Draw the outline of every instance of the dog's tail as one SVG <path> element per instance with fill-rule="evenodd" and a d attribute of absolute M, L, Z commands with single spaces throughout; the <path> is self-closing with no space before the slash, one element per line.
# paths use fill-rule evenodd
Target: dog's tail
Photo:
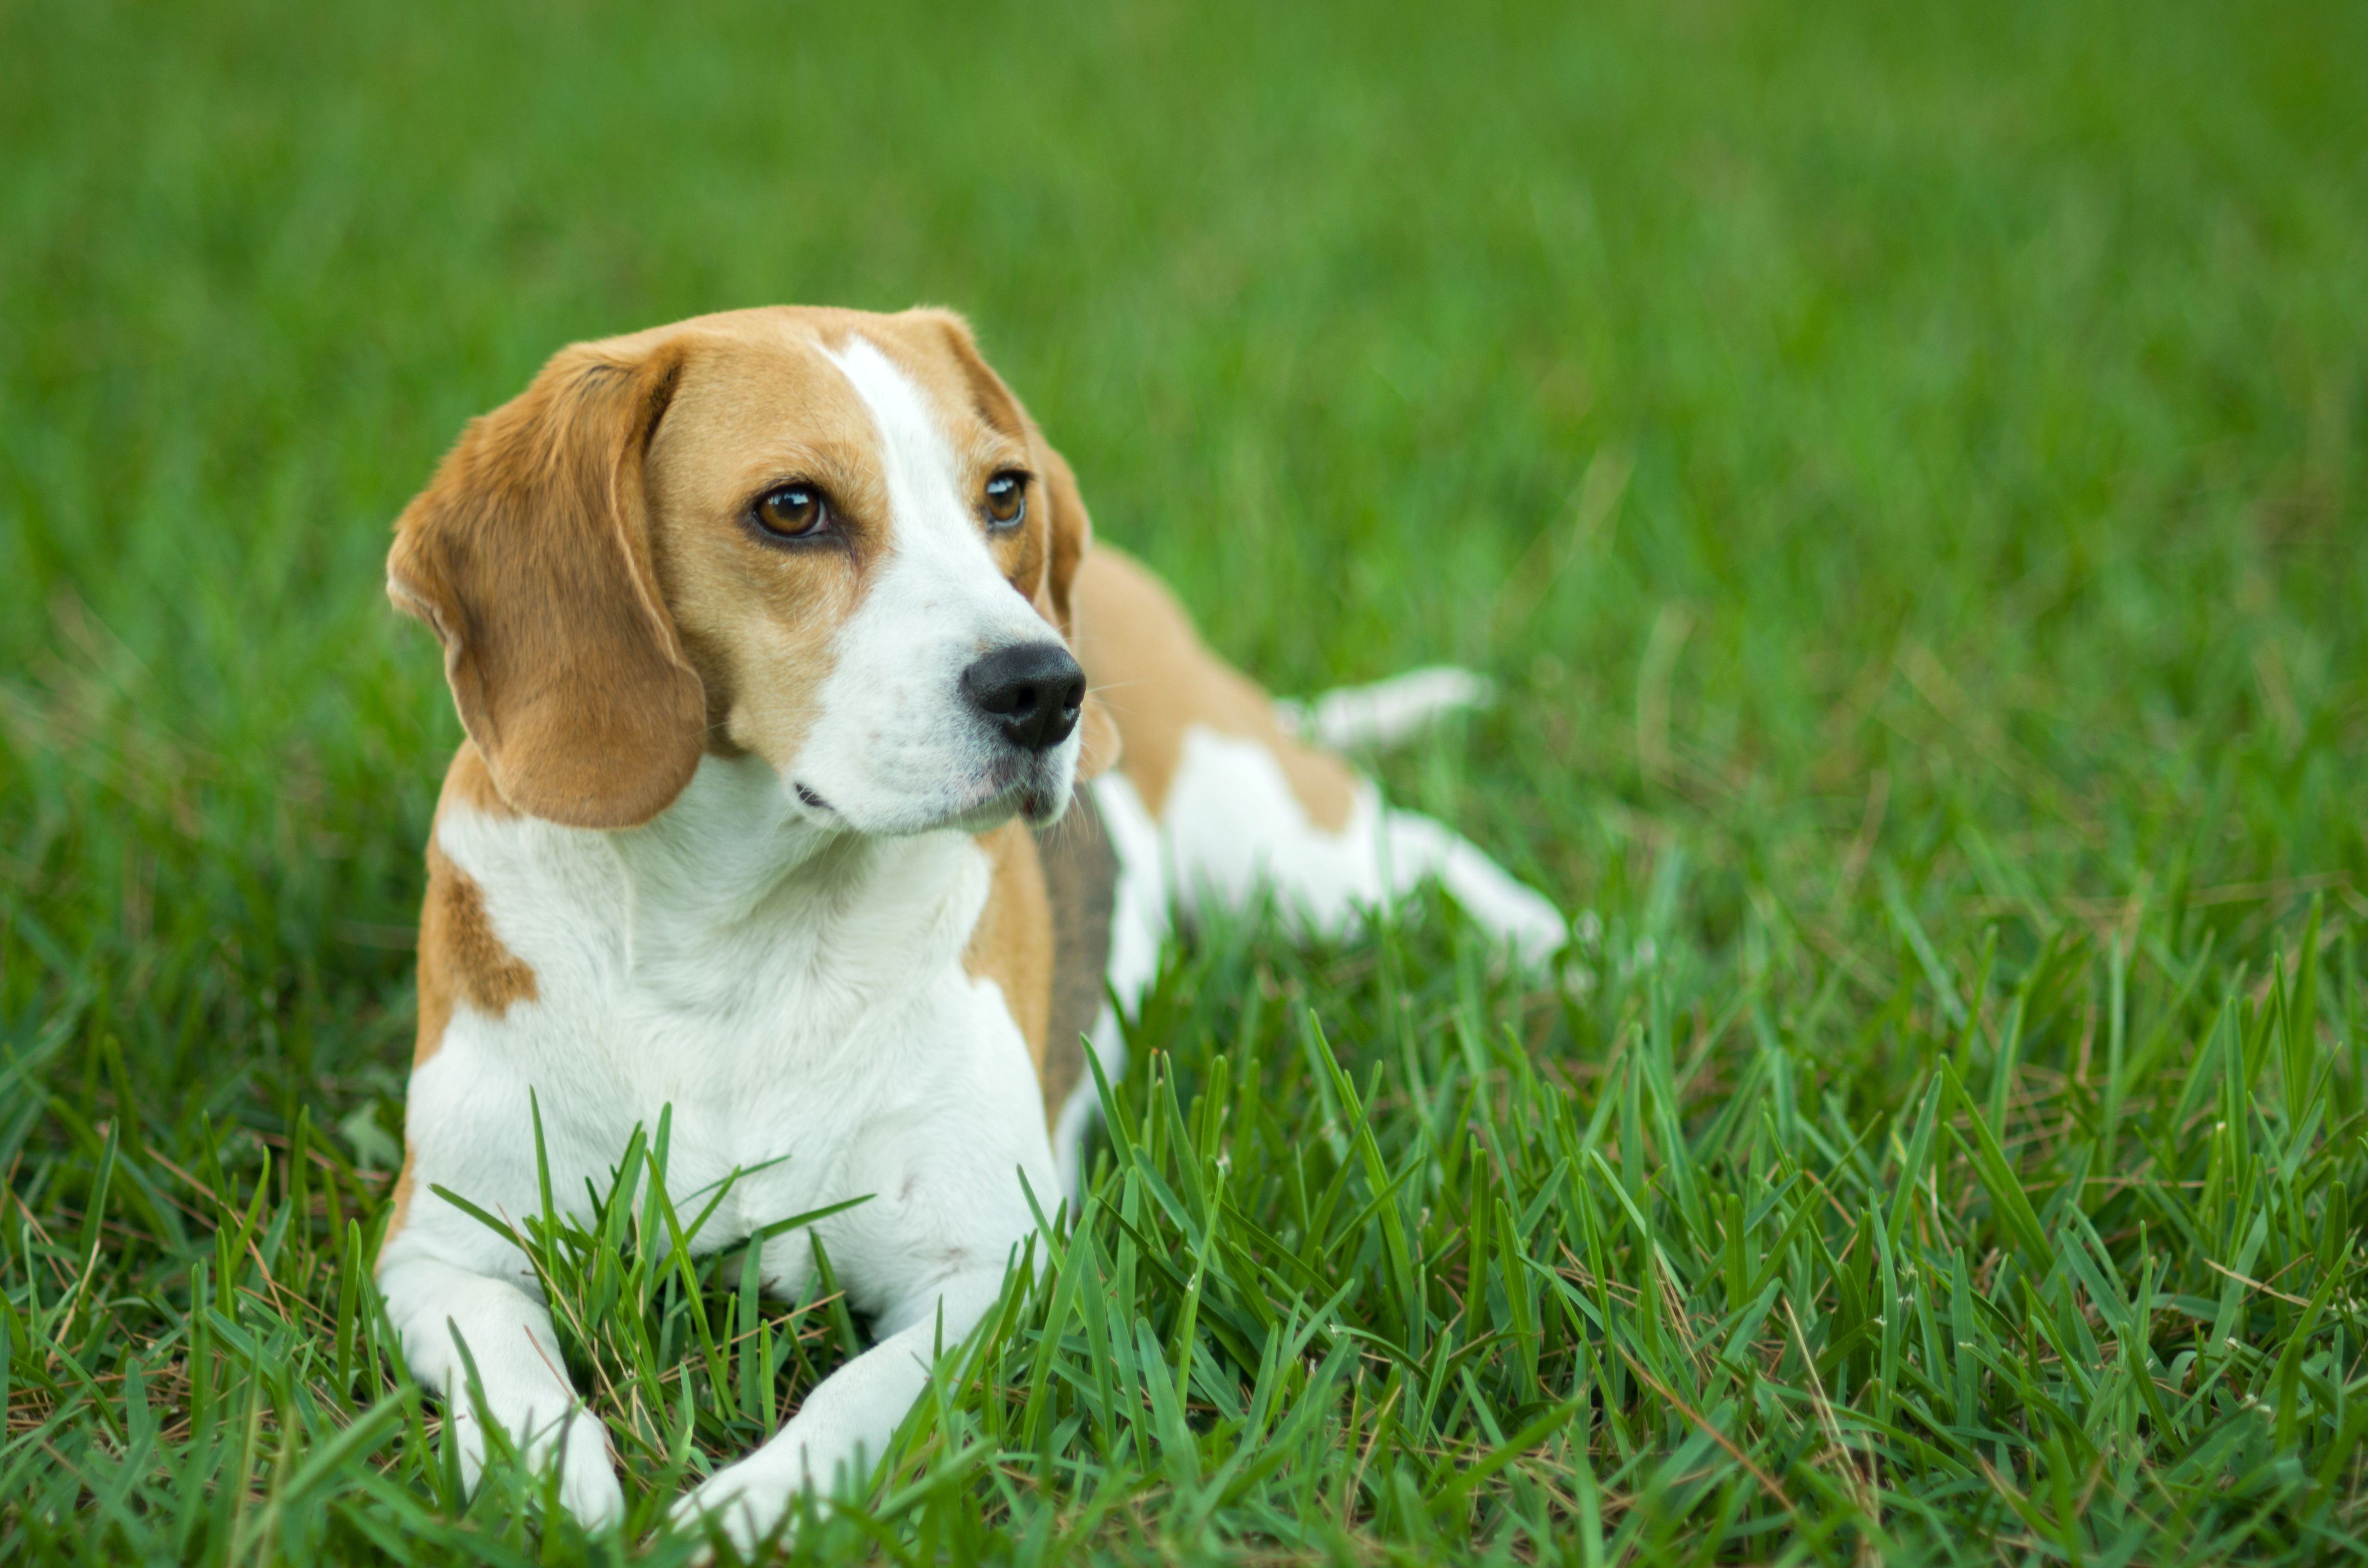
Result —
<path fill-rule="evenodd" d="M 1458 666 L 1424 666 L 1371 685 L 1333 689 L 1309 700 L 1277 699 L 1274 707 L 1285 726 L 1301 738 L 1335 750 L 1378 749 L 1395 745 L 1425 730 L 1448 712 L 1488 707 L 1495 700 L 1496 687 L 1487 678 Z"/>

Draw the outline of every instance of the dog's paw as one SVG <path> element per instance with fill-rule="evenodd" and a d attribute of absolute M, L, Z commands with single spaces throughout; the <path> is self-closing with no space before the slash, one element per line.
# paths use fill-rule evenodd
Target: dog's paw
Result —
<path fill-rule="evenodd" d="M 670 1522 L 678 1529 L 703 1533 L 711 1524 L 719 1527 L 744 1557 L 779 1528 L 801 1489 L 796 1480 L 772 1472 L 775 1468 L 762 1452 L 720 1471 L 677 1501 L 669 1512 Z"/>
<path fill-rule="evenodd" d="M 604 1429 L 597 1417 L 580 1409 L 573 1414 L 556 1441 L 560 1476 L 560 1503 L 589 1532 L 613 1527 L 623 1517 L 624 1502 L 621 1488 L 609 1459 Z M 541 1453 L 529 1452 L 538 1470 L 553 1445 L 547 1441 Z"/>
<path fill-rule="evenodd" d="M 535 1426 L 531 1413 L 520 1423 L 529 1434 L 519 1454 L 528 1472 L 540 1476 L 555 1460 L 559 1471 L 561 1506 L 588 1531 L 612 1527 L 623 1515 L 623 1493 L 609 1460 L 605 1431 L 598 1418 L 578 1406 L 560 1420 Z M 464 1489 L 473 1494 L 484 1471 L 485 1436 L 482 1423 L 473 1409 L 453 1412 L 450 1428 L 460 1449 L 460 1471 Z"/>

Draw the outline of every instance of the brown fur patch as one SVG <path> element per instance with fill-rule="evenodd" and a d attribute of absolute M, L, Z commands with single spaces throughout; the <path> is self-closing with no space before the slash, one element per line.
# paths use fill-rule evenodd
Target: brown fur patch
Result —
<path fill-rule="evenodd" d="M 431 845 L 429 887 L 423 913 L 421 951 L 424 993 L 427 986 L 426 973 L 432 966 L 442 971 L 438 978 L 450 999 L 461 1001 L 487 1017 L 500 1018 L 514 1003 L 539 999 L 535 971 L 512 954 L 495 931 L 485 909 L 481 887 Z"/>
<path fill-rule="evenodd" d="M 806 312 L 753 312 L 692 324 L 679 333 L 688 369 L 666 416 L 653 438 L 647 462 L 657 579 L 705 694 L 707 749 L 729 755 L 753 753 L 784 767 L 796 756 L 814 718 L 819 693 L 832 668 L 831 639 L 862 602 L 869 568 L 893 548 L 889 505 L 869 412 L 855 391 L 822 354 L 823 336 Z M 754 497 L 791 480 L 814 483 L 828 496 L 837 534 L 837 547 L 786 549 L 764 541 L 746 522 Z"/>
<path fill-rule="evenodd" d="M 1038 436 L 1034 438 L 1044 468 L 1044 489 L 1051 505 L 1049 558 L 1045 591 L 1054 622 L 1075 647 L 1076 575 L 1093 540 L 1090 518 L 1073 471 L 1064 457 Z"/>
<path fill-rule="evenodd" d="M 417 1031 L 415 1046 L 415 1068 L 431 1059 L 439 1049 L 455 1004 L 462 1003 L 491 1017 L 501 1017 L 515 1002 L 536 1000 L 538 993 L 535 971 L 511 953 L 495 932 L 484 907 L 482 889 L 443 854 L 432 829 L 426 858 L 429 876 L 422 907 L 418 949 Z M 516 814 L 494 789 L 492 777 L 472 745 L 463 743 L 450 767 L 435 821 L 438 828 L 455 807 L 507 817 Z"/>
<path fill-rule="evenodd" d="M 1164 585 L 1131 557 L 1102 544 L 1087 551 L 1076 573 L 1076 630 L 1073 642 L 1090 685 L 1112 714 L 1123 745 L 1120 766 L 1155 817 L 1160 813 L 1181 756 L 1184 735 L 1192 725 L 1255 741 L 1273 754 L 1311 823 L 1327 834 L 1345 828 L 1353 804 L 1355 775 L 1336 757 L 1304 744 L 1282 730 L 1266 693 L 1203 645 L 1186 611 Z"/>
<path fill-rule="evenodd" d="M 975 838 L 993 866 L 990 892 L 964 952 L 964 968 L 971 976 L 995 981 L 1023 1035 L 1042 1083 L 1044 1071 L 1053 976 L 1052 917 L 1043 869 L 1035 842 L 1024 824 L 1015 820 Z"/>
<path fill-rule="evenodd" d="M 435 833 L 455 808 L 505 818 L 518 815 L 495 789 L 493 777 L 472 743 L 463 742 L 449 768 L 426 853 L 428 879 L 421 913 L 417 970 L 414 1071 L 438 1053 L 456 1003 L 498 1019 L 516 1003 L 539 999 L 535 971 L 512 953 L 493 928 L 481 887 L 442 852 Z M 407 1219 L 414 1186 L 414 1152 L 406 1142 L 404 1163 L 395 1187 L 388 1236 L 399 1231 Z"/>

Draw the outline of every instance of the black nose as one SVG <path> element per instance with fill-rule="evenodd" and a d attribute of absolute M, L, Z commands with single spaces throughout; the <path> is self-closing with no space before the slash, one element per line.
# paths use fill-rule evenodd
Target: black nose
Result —
<path fill-rule="evenodd" d="M 963 673 L 960 681 L 964 695 L 1011 743 L 1031 751 L 1045 751 L 1058 744 L 1071 733 L 1078 719 L 1086 686 L 1083 670 L 1066 650 L 1053 643 L 1023 643 L 1001 649 L 976 659 Z"/>

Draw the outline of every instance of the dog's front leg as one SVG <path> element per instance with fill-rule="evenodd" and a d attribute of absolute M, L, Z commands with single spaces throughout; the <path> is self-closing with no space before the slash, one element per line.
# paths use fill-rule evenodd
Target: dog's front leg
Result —
<path fill-rule="evenodd" d="M 609 1525 L 622 1516 L 622 1496 L 598 1419 L 583 1408 L 564 1372 L 551 1318 L 543 1304 L 509 1281 L 427 1256 L 392 1262 L 381 1271 L 381 1289 L 416 1377 L 440 1394 L 460 1451 L 463 1484 L 473 1490 L 484 1466 L 485 1437 L 456 1341 L 464 1342 L 478 1374 L 485 1411 L 517 1444 L 526 1463 L 539 1471 L 557 1456 L 561 1504 L 589 1529 Z"/>
<path fill-rule="evenodd" d="M 819 1382 L 806 1397 L 794 1417 L 756 1453 L 715 1473 L 677 1505 L 673 1517 L 681 1525 L 712 1515 L 744 1553 L 776 1528 L 799 1492 L 860 1487 L 927 1382 L 932 1357 L 940 1339 L 949 1349 L 958 1345 L 998 1298 L 1005 1274 L 999 1262 L 957 1274 L 894 1316 L 904 1325 Z"/>

